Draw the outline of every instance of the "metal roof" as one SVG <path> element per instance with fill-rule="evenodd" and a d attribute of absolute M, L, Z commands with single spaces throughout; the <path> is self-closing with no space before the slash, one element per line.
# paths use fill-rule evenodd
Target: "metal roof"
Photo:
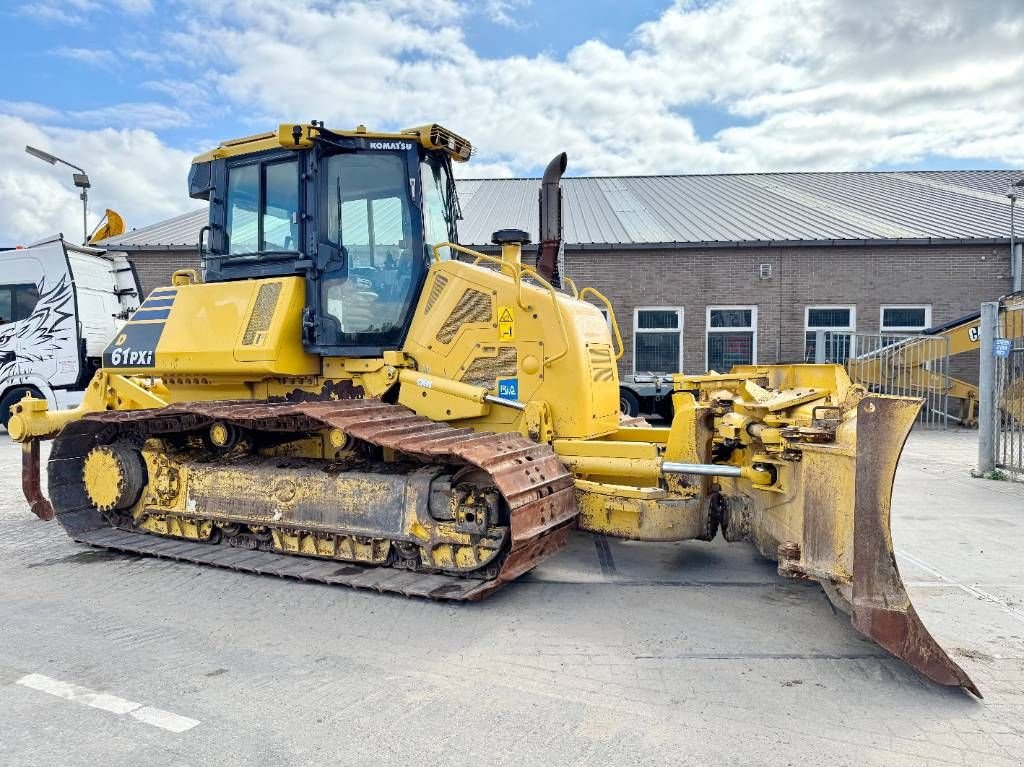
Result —
<path fill-rule="evenodd" d="M 149 250 L 180 250 L 197 249 L 199 230 L 208 223 L 208 210 L 204 207 L 151 225 L 132 230 L 96 243 L 106 249 Z"/>
<path fill-rule="evenodd" d="M 1009 237 L 1009 186 L 1024 174 L 1010 170 L 893 172 L 885 171 L 605 177 L 571 177 L 563 179 L 566 247 L 590 248 L 613 247 L 685 247 L 704 245 L 918 242 L 979 240 L 1000 241 Z M 503 228 L 521 228 L 537 239 L 539 178 L 460 179 L 458 187 L 464 218 L 460 225 L 460 239 L 465 245 L 488 245 L 492 231 Z M 206 223 L 206 211 L 200 210 L 106 240 L 104 247 L 132 249 L 177 249 L 197 247 L 198 229 Z M 1024 236 L 1024 209 L 1017 219 L 1017 236 Z"/>

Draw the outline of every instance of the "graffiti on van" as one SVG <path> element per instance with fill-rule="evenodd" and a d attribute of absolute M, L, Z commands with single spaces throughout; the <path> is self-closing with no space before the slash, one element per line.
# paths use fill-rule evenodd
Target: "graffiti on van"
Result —
<path fill-rule="evenodd" d="M 41 280 L 37 287 L 39 298 L 30 316 L 24 319 L 0 325 L 0 380 L 23 374 L 34 364 L 55 358 L 57 352 L 75 336 L 76 330 L 73 326 L 74 298 L 73 287 L 67 275 L 63 275 L 55 285 L 47 288 L 45 279 Z"/>

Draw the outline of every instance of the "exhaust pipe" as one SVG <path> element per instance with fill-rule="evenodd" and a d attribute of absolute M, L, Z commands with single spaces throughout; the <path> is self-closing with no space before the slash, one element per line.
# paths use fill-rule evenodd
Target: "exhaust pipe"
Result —
<path fill-rule="evenodd" d="M 537 272 L 557 288 L 561 288 L 561 275 L 559 271 L 559 255 L 561 250 L 563 225 L 562 212 L 562 194 L 559 182 L 567 167 L 567 155 L 563 151 L 551 160 L 544 171 L 539 196 L 539 224 L 540 244 L 537 265 Z"/>

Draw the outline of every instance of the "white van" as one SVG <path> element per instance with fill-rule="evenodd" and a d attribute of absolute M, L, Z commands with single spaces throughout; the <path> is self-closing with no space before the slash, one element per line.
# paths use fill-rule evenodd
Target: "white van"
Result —
<path fill-rule="evenodd" d="M 103 349 L 128 317 L 140 304 L 140 286 L 133 267 L 125 256 L 69 243 L 58 236 L 26 248 L 0 249 L 0 425 L 6 427 L 11 407 L 28 393 L 48 401 L 50 408 L 67 408 L 79 403 L 84 388 L 100 365 Z"/>

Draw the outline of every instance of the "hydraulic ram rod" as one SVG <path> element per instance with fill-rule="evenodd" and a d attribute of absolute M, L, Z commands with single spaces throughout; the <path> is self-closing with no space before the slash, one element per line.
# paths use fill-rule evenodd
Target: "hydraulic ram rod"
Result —
<path fill-rule="evenodd" d="M 690 474 L 707 476 L 742 477 L 742 467 L 730 465 L 704 464 L 687 463 L 664 461 L 661 467 L 663 472 L 667 474 Z"/>
<path fill-rule="evenodd" d="M 685 474 L 723 477 L 744 478 L 757 485 L 771 485 L 775 482 L 771 472 L 763 468 L 763 464 L 755 464 L 751 466 L 740 466 L 716 464 L 698 464 L 667 461 L 663 461 L 661 467 L 663 474 Z"/>

